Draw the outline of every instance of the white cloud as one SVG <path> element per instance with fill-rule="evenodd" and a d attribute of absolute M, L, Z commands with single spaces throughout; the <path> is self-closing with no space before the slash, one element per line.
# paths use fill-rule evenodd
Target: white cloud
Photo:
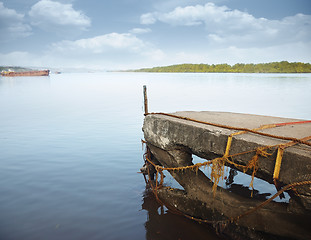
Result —
<path fill-rule="evenodd" d="M 31 54 L 27 52 L 17 51 L 13 51 L 15 52 L 12 52 L 5 54 L 0 53 L 0 65 L 5 66 L 34 66 L 40 62 L 38 62 L 36 57 Z"/>
<path fill-rule="evenodd" d="M 49 31 L 50 30 L 55 32 L 56 28 L 64 27 L 77 28 L 75 29 L 85 30 L 91 25 L 91 21 L 83 12 L 75 10 L 71 4 L 63 4 L 55 1 L 47 0 L 42 0 L 32 6 L 31 10 L 28 13 L 31 19 L 31 24 L 39 27 L 45 30 Z"/>
<path fill-rule="evenodd" d="M 185 6 L 197 4 L 202 4 L 206 3 L 206 0 L 156 0 L 158 1 L 153 1 L 152 4 L 154 9 L 157 9 L 157 11 L 169 11 L 173 9 L 177 6 L 183 7 Z M 221 1 L 225 1 L 223 0 L 211 0 L 214 2 Z"/>
<path fill-rule="evenodd" d="M 134 35 L 127 33 L 119 34 L 121 33 L 109 33 L 111 34 L 102 35 L 91 38 L 84 39 L 80 39 L 75 41 L 63 41 L 53 44 L 52 47 L 55 50 L 61 52 L 68 52 L 72 53 L 77 51 L 81 53 L 101 53 L 110 51 L 121 50 L 134 51 L 138 51 L 146 47 L 145 43 Z"/>
<path fill-rule="evenodd" d="M 243 63 L 262 63 L 278 61 L 301 62 L 311 62 L 311 41 L 308 42 L 304 43 L 299 42 L 295 43 L 290 43 L 278 46 L 260 47 L 245 48 L 241 48 L 234 46 L 228 46 L 217 48 L 202 49 L 201 51 L 191 51 L 193 50 L 178 52 L 169 55 L 170 59 L 167 61 L 171 63 L 202 63 L 215 64 L 226 63 L 230 64 Z"/>
<path fill-rule="evenodd" d="M 207 39 L 210 44 L 234 45 L 239 47 L 270 46 L 289 43 L 290 42 L 305 41 L 311 38 L 311 15 L 298 14 L 294 16 L 287 17 L 280 20 L 271 20 L 263 18 L 256 18 L 249 13 L 230 9 L 225 6 L 217 6 L 213 3 L 209 3 L 202 5 L 179 7 L 175 8 L 172 12 L 154 12 L 141 15 L 141 24 L 149 25 L 154 24 L 158 21 L 169 24 L 173 26 L 197 26 L 202 25 L 207 34 Z"/>
<path fill-rule="evenodd" d="M 150 28 L 132 28 L 134 29 L 130 30 L 130 33 L 136 34 L 140 34 L 149 33 L 152 31 Z"/>
<path fill-rule="evenodd" d="M 155 62 L 159 61 L 165 57 L 165 55 L 162 51 L 151 44 L 139 38 L 131 33 L 111 33 L 98 36 L 92 38 L 88 38 L 71 41 L 66 40 L 54 43 L 49 48 L 45 55 L 53 56 L 60 59 L 63 61 L 71 62 L 76 65 L 79 63 L 81 65 L 90 65 L 94 66 L 100 63 L 104 66 L 132 65 L 136 63 L 136 66 L 145 62 Z"/>
<path fill-rule="evenodd" d="M 222 48 L 208 49 L 202 49 L 202 51 L 194 51 L 190 49 L 185 51 L 173 51 L 165 53 L 159 49 L 153 48 L 142 48 L 133 53 L 123 45 L 123 47 L 118 43 L 116 47 L 104 52 L 95 52 L 89 44 L 84 44 L 85 48 L 81 51 L 81 44 L 75 45 L 73 41 L 63 45 L 63 48 L 51 49 L 47 52 L 36 55 L 26 52 L 13 52 L 6 54 L 0 54 L 0 65 L 38 66 L 39 67 L 75 67 L 99 69 L 131 69 L 183 63 L 206 63 L 210 64 L 225 63 L 231 64 L 240 63 L 256 63 L 278 61 L 286 60 L 292 62 L 311 62 L 311 41 L 304 43 L 291 43 L 280 46 L 266 47 L 265 48 L 257 47 L 245 49 L 232 46 Z"/>
<path fill-rule="evenodd" d="M 142 24 L 148 25 L 150 24 L 154 24 L 157 20 L 157 16 L 156 18 L 157 13 L 145 13 L 147 14 L 143 14 L 140 18 L 141 25 Z"/>
<path fill-rule="evenodd" d="M 27 24 L 26 24 L 24 19 L 24 15 L 18 13 L 13 9 L 6 8 L 3 3 L 4 2 L 0 2 L 0 34 L 0 38 L 1 40 L 5 40 L 17 38 L 22 37 L 26 37 L 32 34 L 31 27 Z"/>
<path fill-rule="evenodd" d="M 51 44 L 45 51 L 35 54 L 28 52 L 22 52 L 0 53 L 0 65 L 10 65 L 48 67 L 74 67 L 106 69 L 126 69 L 139 68 L 145 66 L 159 65 L 160 62 L 166 57 L 162 50 L 157 48 L 150 43 L 143 40 L 131 33 L 110 33 L 108 34 L 72 41 L 65 40 Z"/>
<path fill-rule="evenodd" d="M 290 43 L 278 46 L 261 47 L 245 48 L 239 48 L 234 46 L 230 46 L 225 48 L 221 48 L 212 50 L 206 53 L 207 58 L 209 63 L 227 63 L 231 64 L 240 63 L 262 63 L 278 61 L 301 62 L 311 62 L 311 57 L 309 53 L 311 52 L 311 41 L 304 43 L 299 42 L 295 43 Z"/>
<path fill-rule="evenodd" d="M 174 10 L 168 13 L 160 14 L 158 14 L 158 19 L 163 22 L 172 24 L 173 25 L 183 25 L 188 26 L 199 25 L 203 23 L 203 20 L 208 9 L 205 9 L 205 6 L 197 5 L 197 6 L 178 7 Z M 209 7 L 210 3 L 209 3 L 205 5 Z"/>
<path fill-rule="evenodd" d="M 176 7 L 173 11 L 167 12 L 155 12 L 143 14 L 141 17 L 141 24 L 153 24 L 157 21 L 159 21 L 173 25 L 182 25 L 186 26 L 197 25 L 202 24 L 209 21 L 220 22 L 222 18 L 228 18 L 228 13 L 230 14 L 229 10 L 226 6 L 218 7 L 212 3 L 208 3 L 204 5 L 189 6 L 183 7 Z"/>

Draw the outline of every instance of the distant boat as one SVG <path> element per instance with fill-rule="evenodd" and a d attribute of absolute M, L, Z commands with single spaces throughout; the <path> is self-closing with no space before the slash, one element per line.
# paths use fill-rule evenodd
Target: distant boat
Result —
<path fill-rule="evenodd" d="M 8 76 L 12 77 L 19 76 L 49 76 L 50 71 L 48 70 L 35 70 L 33 71 L 25 71 L 21 72 L 9 71 L 3 71 L 1 72 L 1 76 Z"/>

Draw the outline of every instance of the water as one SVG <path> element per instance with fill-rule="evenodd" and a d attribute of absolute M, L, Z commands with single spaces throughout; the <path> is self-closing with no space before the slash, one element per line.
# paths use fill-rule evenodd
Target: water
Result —
<path fill-rule="evenodd" d="M 311 74 L 173 74 L 131 73 L 67 73 L 48 77 L 23 77 L 9 78 L 0 76 L 0 239 L 169 239 L 218 239 L 214 232 L 206 226 L 194 223 L 187 219 L 166 212 L 161 213 L 159 206 L 150 194 L 146 191 L 143 177 L 136 173 L 143 164 L 141 140 L 143 136 L 141 130 L 143 119 L 142 85 L 148 85 L 149 111 L 172 112 L 182 110 L 195 110 L 224 111 L 259 114 L 304 119 L 311 119 Z"/>

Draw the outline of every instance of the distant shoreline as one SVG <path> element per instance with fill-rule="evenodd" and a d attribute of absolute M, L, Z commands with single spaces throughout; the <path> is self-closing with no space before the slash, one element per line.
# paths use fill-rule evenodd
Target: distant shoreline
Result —
<path fill-rule="evenodd" d="M 283 61 L 281 62 L 262 63 L 256 64 L 243 64 L 241 63 L 233 65 L 225 64 L 218 64 L 214 65 L 204 64 L 182 64 L 166 66 L 149 68 L 145 68 L 134 70 L 127 70 L 121 72 L 144 72 L 180 73 L 311 73 L 311 63 L 291 62 Z"/>
<path fill-rule="evenodd" d="M 125 72 L 166 73 L 290 73 L 311 73 L 311 63 L 293 62 L 282 61 L 280 62 L 263 63 L 255 64 L 249 64 L 239 63 L 234 65 L 224 64 L 192 64 L 188 63 L 165 66 L 161 66 L 149 68 L 134 69 L 126 70 L 105 70 L 101 69 L 96 70 L 85 68 L 69 68 L 66 70 L 63 68 L 61 72 Z M 31 67 L 33 68 L 18 66 L 14 66 L 0 66 L 0 71 L 10 71 L 21 72 L 37 70 L 41 70 L 41 67 Z M 54 67 L 52 71 L 56 73 L 60 72 L 60 68 L 56 68 Z M 44 68 L 47 69 L 52 69 L 50 68 Z"/>

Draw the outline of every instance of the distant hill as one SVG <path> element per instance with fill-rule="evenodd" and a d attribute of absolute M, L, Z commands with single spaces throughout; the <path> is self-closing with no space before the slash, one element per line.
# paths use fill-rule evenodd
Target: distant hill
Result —
<path fill-rule="evenodd" d="M 0 66 L 0 72 L 2 71 L 6 71 L 11 70 L 16 72 L 29 71 L 33 70 L 33 69 L 21 67 L 15 66 Z"/>
<path fill-rule="evenodd" d="M 233 65 L 223 64 L 210 65 L 206 64 L 183 64 L 167 66 L 150 68 L 146 68 L 135 70 L 130 70 L 130 72 L 177 72 L 188 73 L 186 72 L 211 73 L 215 72 L 218 73 L 311 73 L 311 63 L 292 62 L 292 63 L 285 61 L 280 62 L 276 62 L 255 64 L 245 64 L 241 63 Z"/>

